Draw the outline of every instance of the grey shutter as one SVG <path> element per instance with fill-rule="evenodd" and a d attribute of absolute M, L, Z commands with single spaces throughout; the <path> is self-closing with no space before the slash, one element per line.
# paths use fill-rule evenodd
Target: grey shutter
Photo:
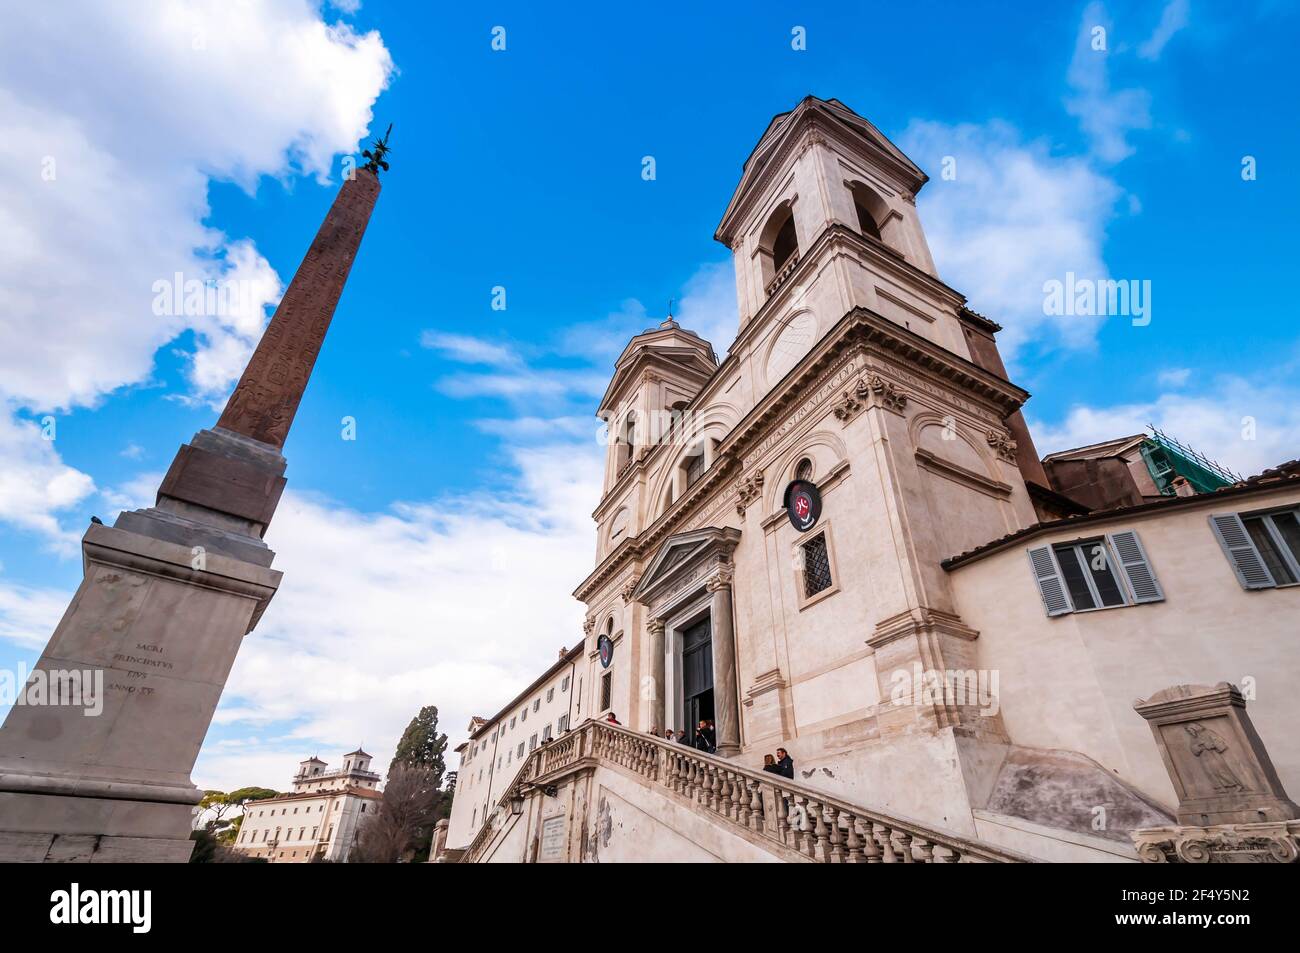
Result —
<path fill-rule="evenodd" d="M 1135 603 L 1145 603 L 1163 601 L 1165 597 L 1136 532 L 1132 531 L 1125 531 L 1108 535 L 1109 544 L 1117 557 L 1126 578 Z"/>
<path fill-rule="evenodd" d="M 1239 516 L 1235 513 L 1210 515 L 1209 522 L 1219 543 L 1233 568 L 1242 587 L 1248 590 L 1274 587 L 1276 583 Z"/>
<path fill-rule="evenodd" d="M 1072 607 L 1067 595 L 1064 584 L 1050 546 L 1028 549 L 1028 555 L 1048 616 L 1055 616 L 1073 612 Z"/>

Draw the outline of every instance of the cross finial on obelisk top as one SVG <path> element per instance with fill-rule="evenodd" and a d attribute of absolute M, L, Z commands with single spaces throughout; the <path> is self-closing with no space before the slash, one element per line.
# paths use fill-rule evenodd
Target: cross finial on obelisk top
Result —
<path fill-rule="evenodd" d="M 389 170 L 389 165 L 384 158 L 392 149 L 388 145 L 388 140 L 392 130 L 392 124 L 390 123 L 387 130 L 382 139 L 374 139 L 373 150 L 364 150 L 362 155 L 370 161 L 362 167 L 378 175 L 381 168 L 384 172 Z"/>

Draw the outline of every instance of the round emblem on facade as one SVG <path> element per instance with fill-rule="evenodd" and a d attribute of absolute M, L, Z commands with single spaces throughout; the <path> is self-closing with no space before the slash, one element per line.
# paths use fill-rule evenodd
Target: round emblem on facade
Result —
<path fill-rule="evenodd" d="M 614 649 L 614 644 L 612 639 L 607 635 L 601 635 L 598 639 L 597 648 L 602 668 L 608 668 L 612 661 Z"/>
<path fill-rule="evenodd" d="M 784 501 L 788 518 L 798 532 L 806 532 L 815 526 L 821 514 L 822 504 L 820 494 L 816 485 L 807 480 L 794 480 L 787 486 L 784 496 Z"/>

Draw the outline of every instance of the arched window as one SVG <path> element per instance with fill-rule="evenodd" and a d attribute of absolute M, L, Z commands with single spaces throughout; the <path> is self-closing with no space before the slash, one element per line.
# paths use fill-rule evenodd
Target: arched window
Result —
<path fill-rule="evenodd" d="M 616 476 L 622 474 L 634 459 L 634 449 L 636 445 L 637 435 L 635 412 L 629 412 L 617 429 L 614 437 L 615 447 L 615 468 Z"/>
<path fill-rule="evenodd" d="M 801 480 L 810 481 L 813 474 L 813 466 L 812 461 L 806 457 L 799 461 L 794 472 L 794 479 Z"/>
<path fill-rule="evenodd" d="M 878 240 L 883 240 L 880 229 L 888 214 L 888 207 L 880 196 L 873 190 L 861 182 L 852 182 L 849 187 L 853 198 L 860 233 Z"/>
<path fill-rule="evenodd" d="M 791 203 L 786 201 L 772 213 L 759 238 L 759 252 L 764 288 L 770 295 L 793 270 L 799 258 L 798 238 Z"/>
<path fill-rule="evenodd" d="M 701 442 L 687 457 L 685 462 L 686 484 L 688 488 L 695 484 L 704 474 L 706 467 L 705 447 Z"/>
<path fill-rule="evenodd" d="M 775 236 L 773 247 L 773 260 L 775 272 L 779 273 L 790 259 L 798 253 L 798 245 L 793 216 L 788 214 L 785 221 Z"/>

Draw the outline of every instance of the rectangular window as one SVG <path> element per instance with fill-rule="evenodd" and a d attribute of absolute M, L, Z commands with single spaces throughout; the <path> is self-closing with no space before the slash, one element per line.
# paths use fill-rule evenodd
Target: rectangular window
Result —
<path fill-rule="evenodd" d="M 520 714 L 519 719 L 520 723 L 525 721 L 528 713 L 528 709 L 526 705 Z"/>
<path fill-rule="evenodd" d="M 521 741 L 518 745 L 517 752 L 517 757 L 522 758 L 524 754 L 525 747 L 525 743 Z"/>
<path fill-rule="evenodd" d="M 565 676 L 562 682 L 561 687 L 561 692 L 567 692 L 569 688 L 570 682 L 570 676 Z"/>
<path fill-rule="evenodd" d="M 516 718 L 512 716 L 510 723 L 510 729 L 512 729 L 513 730 L 516 724 Z"/>
<path fill-rule="evenodd" d="M 541 701 L 540 695 L 533 703 L 533 712 L 538 712 L 540 707 Z"/>
<path fill-rule="evenodd" d="M 543 742 L 551 740 L 552 736 L 552 729 L 549 724 L 542 730 L 541 737 Z"/>
<path fill-rule="evenodd" d="M 1112 558 L 1103 539 L 1093 539 L 1070 544 L 1056 545 L 1053 549 L 1067 587 L 1073 607 L 1076 612 L 1094 609 L 1125 605 L 1126 599 L 1114 570 Z"/>
<path fill-rule="evenodd" d="M 600 710 L 603 711 L 610 708 L 612 696 L 612 673 L 607 672 L 601 676 L 600 701 Z"/>
<path fill-rule="evenodd" d="M 686 471 L 686 481 L 687 487 L 694 485 L 705 472 L 705 457 L 703 448 L 701 447 L 699 452 L 688 459 Z"/>
<path fill-rule="evenodd" d="M 561 733 L 568 730 L 569 724 L 569 716 L 566 714 L 561 716 L 557 721 L 557 725 L 556 730 Z"/>
<path fill-rule="evenodd" d="M 1133 531 L 1120 531 L 1105 536 L 1031 548 L 1027 552 L 1048 616 L 1164 601 L 1163 591 L 1137 533 Z"/>
<path fill-rule="evenodd" d="M 1218 541 L 1243 588 L 1248 590 L 1294 585 L 1300 578 L 1300 510 L 1292 508 L 1273 512 L 1215 514 L 1208 518 Z"/>
<path fill-rule="evenodd" d="M 538 734 L 533 734 L 530 738 L 528 745 L 528 749 L 530 752 L 536 749 L 538 742 Z"/>
<path fill-rule="evenodd" d="M 554 687 L 547 690 L 546 700 L 549 705 L 553 700 L 555 691 Z"/>
<path fill-rule="evenodd" d="M 809 598 L 831 587 L 833 583 L 825 533 L 820 533 L 802 545 L 803 560 L 802 577 L 805 598 Z"/>

